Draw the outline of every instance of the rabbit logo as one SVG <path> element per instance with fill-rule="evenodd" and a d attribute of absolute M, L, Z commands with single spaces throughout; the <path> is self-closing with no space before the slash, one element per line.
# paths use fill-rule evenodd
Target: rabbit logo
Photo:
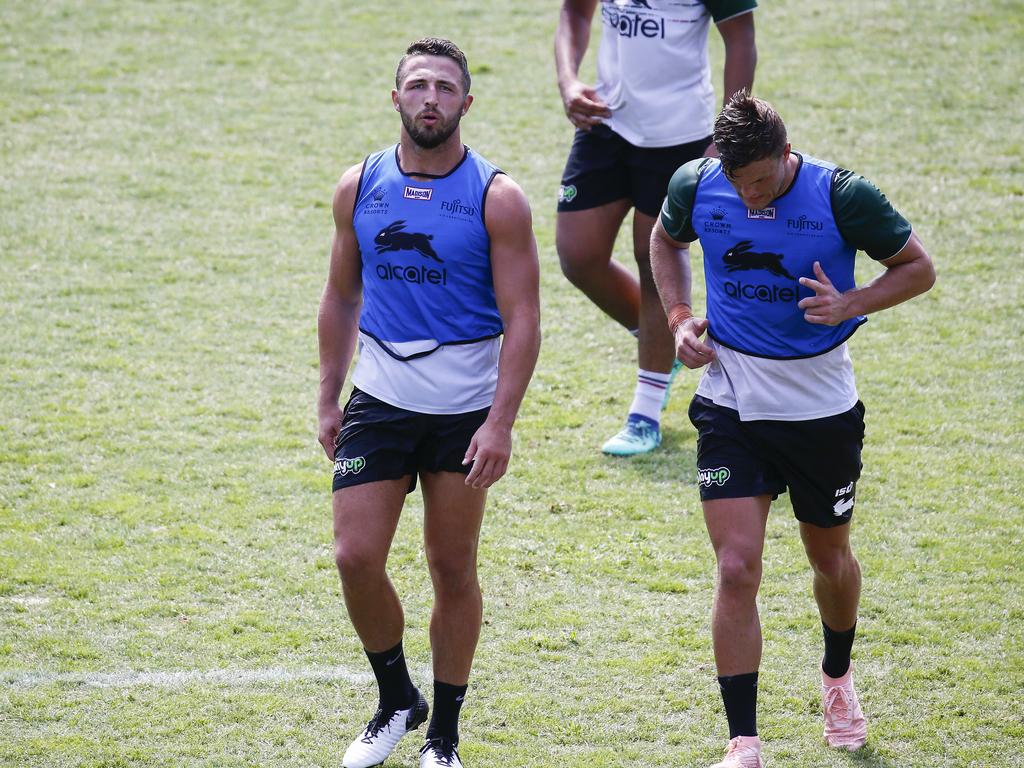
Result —
<path fill-rule="evenodd" d="M 420 253 L 423 257 L 428 257 L 439 263 L 443 263 L 433 248 L 430 241 L 434 238 L 431 234 L 404 232 L 406 220 L 398 220 L 388 225 L 375 236 L 374 240 L 377 254 L 391 251 L 414 250 Z"/>
<path fill-rule="evenodd" d="M 751 252 L 752 244 L 751 240 L 743 240 L 727 250 L 723 256 L 723 261 L 728 272 L 762 269 L 766 270 L 773 275 L 795 281 L 796 279 L 781 264 L 784 254 L 768 252 Z"/>

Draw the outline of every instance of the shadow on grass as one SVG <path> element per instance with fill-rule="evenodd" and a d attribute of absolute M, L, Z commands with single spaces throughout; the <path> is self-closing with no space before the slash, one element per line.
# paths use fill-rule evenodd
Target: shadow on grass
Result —
<path fill-rule="evenodd" d="M 896 768 L 897 763 L 875 751 L 872 745 L 868 744 L 855 752 L 844 754 L 847 764 L 852 768 Z"/>

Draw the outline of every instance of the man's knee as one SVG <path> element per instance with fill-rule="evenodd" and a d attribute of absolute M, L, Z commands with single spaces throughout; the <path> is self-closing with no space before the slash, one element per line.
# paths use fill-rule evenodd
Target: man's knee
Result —
<path fill-rule="evenodd" d="M 830 582 L 840 582 L 859 575 L 860 571 L 858 563 L 850 547 L 809 548 L 807 553 L 809 561 L 815 573 Z"/>
<path fill-rule="evenodd" d="M 725 550 L 718 553 L 718 579 L 719 589 L 730 594 L 747 596 L 756 595 L 760 583 L 762 571 L 762 564 L 760 556 L 731 550 Z"/>
<path fill-rule="evenodd" d="M 375 580 L 380 578 L 385 574 L 386 557 L 358 540 L 341 537 L 335 537 L 335 563 L 343 583 L 349 585 L 356 585 L 362 581 Z"/>
<path fill-rule="evenodd" d="M 455 549 L 447 547 L 442 550 L 441 548 L 428 549 L 428 562 L 431 577 L 436 593 L 456 595 L 478 588 L 475 548 L 467 548 Z"/>

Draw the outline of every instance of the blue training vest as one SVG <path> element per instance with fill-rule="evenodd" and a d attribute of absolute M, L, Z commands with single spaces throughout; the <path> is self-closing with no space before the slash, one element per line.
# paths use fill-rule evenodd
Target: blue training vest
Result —
<path fill-rule="evenodd" d="M 435 178 L 412 178 L 400 168 L 396 145 L 365 159 L 353 212 L 353 224 L 362 259 L 363 305 L 359 323 L 361 331 L 375 340 L 392 358 L 406 360 L 427 355 L 444 345 L 481 341 L 502 335 L 503 327 L 496 303 L 490 259 L 490 240 L 484 222 L 484 203 L 488 187 L 500 170 L 466 147 L 462 161 L 446 175 Z"/>
<path fill-rule="evenodd" d="M 814 278 L 813 261 L 819 261 L 827 277 L 841 293 L 854 287 L 854 247 L 843 239 L 836 224 L 831 205 L 831 187 L 836 165 L 801 155 L 802 162 L 789 190 L 761 211 L 748 211 L 727 179 L 718 160 L 709 162 L 700 176 L 692 210 L 692 223 L 703 249 L 709 325 L 708 332 L 717 342 L 746 354 L 775 359 L 794 359 L 820 355 L 843 343 L 866 318 L 860 316 L 831 327 L 807 322 L 796 302 L 815 293 L 797 283 L 800 276 Z"/>

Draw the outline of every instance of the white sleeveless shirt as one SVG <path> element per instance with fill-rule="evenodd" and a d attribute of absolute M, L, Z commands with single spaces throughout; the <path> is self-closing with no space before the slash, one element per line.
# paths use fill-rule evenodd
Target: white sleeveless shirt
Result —
<path fill-rule="evenodd" d="M 715 24 L 753 10 L 755 1 L 701 2 L 694 0 L 601 0 L 602 34 L 598 54 L 596 91 L 613 112 L 605 124 L 633 145 L 640 147 L 665 147 L 694 141 L 711 135 L 716 108 L 708 54 L 708 34 L 713 12 Z"/>

